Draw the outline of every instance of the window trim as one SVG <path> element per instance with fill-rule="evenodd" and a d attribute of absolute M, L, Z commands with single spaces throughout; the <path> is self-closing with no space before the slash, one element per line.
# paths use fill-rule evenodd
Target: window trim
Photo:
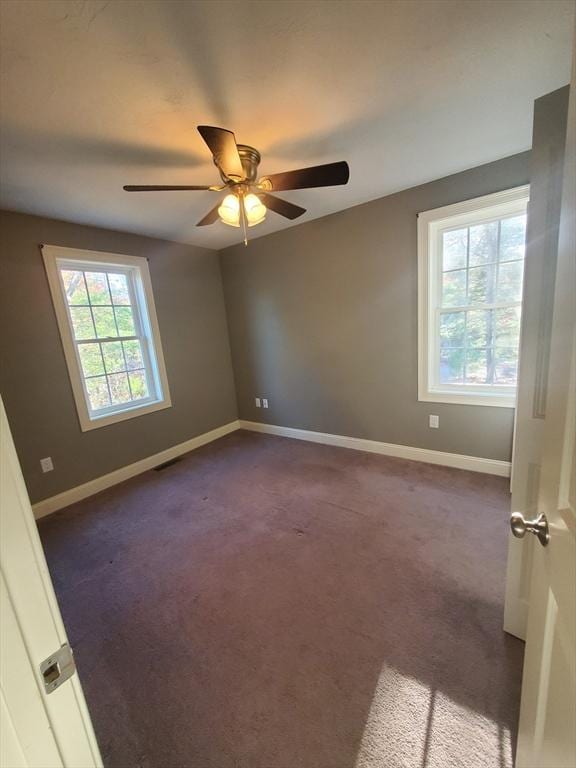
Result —
<path fill-rule="evenodd" d="M 109 425 L 171 407 L 171 400 L 147 259 L 142 257 L 42 244 L 41 249 L 75 402 L 80 425 L 83 432 Z M 134 279 L 128 281 L 130 290 L 136 290 L 135 307 L 143 335 L 147 336 L 154 353 L 154 360 L 150 360 L 147 349 L 142 351 L 146 356 L 147 369 L 153 377 L 157 396 L 153 401 L 148 399 L 142 404 L 136 404 L 113 411 L 108 410 L 100 415 L 90 413 L 76 343 L 73 337 L 71 323 L 65 299 L 59 265 L 65 262 L 116 268 L 124 273 L 131 272 Z"/>
<path fill-rule="evenodd" d="M 530 185 L 523 185 L 518 187 L 418 213 L 418 401 L 515 408 L 518 387 L 491 387 L 489 391 L 481 385 L 448 385 L 439 383 L 437 375 L 437 364 L 439 357 L 437 334 L 429 332 L 436 327 L 437 302 L 431 302 L 431 296 L 437 296 L 440 262 L 437 257 L 439 238 L 442 231 L 464 225 L 468 226 L 495 219 L 494 208 L 498 208 L 496 218 L 526 212 L 529 199 Z"/>

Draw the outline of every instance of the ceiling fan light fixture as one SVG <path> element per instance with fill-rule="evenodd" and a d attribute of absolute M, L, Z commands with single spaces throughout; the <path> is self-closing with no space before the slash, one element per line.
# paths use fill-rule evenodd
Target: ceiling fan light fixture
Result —
<path fill-rule="evenodd" d="M 254 226 L 264 221 L 267 211 L 266 207 L 258 197 L 258 196 L 252 193 L 248 193 L 244 198 L 244 208 L 249 226 Z"/>
<path fill-rule="evenodd" d="M 223 223 L 235 227 L 240 227 L 240 197 L 236 194 L 229 194 L 224 199 L 218 209 L 218 215 Z M 250 193 L 242 197 L 248 227 L 254 226 L 265 220 L 267 208 L 255 194 Z"/>
<path fill-rule="evenodd" d="M 222 222 L 230 226 L 236 227 L 240 227 L 240 202 L 238 196 L 234 194 L 227 194 L 218 209 L 218 214 Z"/>

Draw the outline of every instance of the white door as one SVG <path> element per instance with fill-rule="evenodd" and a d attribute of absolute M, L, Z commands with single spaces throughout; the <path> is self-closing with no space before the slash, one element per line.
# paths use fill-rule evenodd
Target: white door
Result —
<path fill-rule="evenodd" d="M 48 664 L 45 678 L 41 671 L 41 662 L 58 660 L 50 657 L 68 643 L 3 406 L 0 398 L 0 632 L 0 768 L 100 768 L 102 763 L 77 673 L 62 683 L 66 665 Z M 44 686 L 51 681 L 53 690 L 48 694 Z"/>
<path fill-rule="evenodd" d="M 536 100 L 534 105 L 533 142 L 531 157 L 530 200 L 528 208 L 519 383 L 516 412 L 512 483 L 512 509 L 521 512 L 528 518 L 536 517 L 546 414 L 547 388 L 561 207 L 569 88 L 565 87 Z M 517 540 L 510 535 L 504 619 L 504 630 L 522 639 L 526 639 L 530 581 L 534 543 L 531 539 Z"/>
<path fill-rule="evenodd" d="M 536 537 L 529 536 L 533 546 L 526 645 L 517 754 L 517 768 L 575 768 L 576 764 L 576 220 L 576 100 L 573 80 L 570 93 L 558 250 L 550 344 L 545 420 L 543 427 L 541 461 L 537 492 L 537 513 L 546 515 L 550 540 L 544 547 Z"/>

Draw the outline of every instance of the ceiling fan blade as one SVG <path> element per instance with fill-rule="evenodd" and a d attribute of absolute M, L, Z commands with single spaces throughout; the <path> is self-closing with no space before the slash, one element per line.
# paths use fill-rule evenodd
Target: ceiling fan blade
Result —
<path fill-rule="evenodd" d="M 270 191 L 276 191 L 311 188 L 346 184 L 349 179 L 349 165 L 344 161 L 274 174 L 265 177 L 260 181 L 264 182 L 269 181 L 272 185 Z"/>
<path fill-rule="evenodd" d="M 215 207 L 210 210 L 195 226 L 204 226 L 212 224 L 219 219 L 218 209 L 222 203 L 218 203 Z"/>
<path fill-rule="evenodd" d="M 123 189 L 130 192 L 155 191 L 191 191 L 210 190 L 211 186 L 177 186 L 155 185 L 125 185 Z"/>
<path fill-rule="evenodd" d="M 222 128 L 209 126 L 198 126 L 198 130 L 212 153 L 216 164 L 226 177 L 238 180 L 243 180 L 246 176 L 245 172 L 243 168 L 233 132 Z"/>
<path fill-rule="evenodd" d="M 260 193 L 259 191 L 258 196 L 267 208 L 291 220 L 294 220 L 305 213 L 306 209 L 282 199 L 266 193 Z"/>

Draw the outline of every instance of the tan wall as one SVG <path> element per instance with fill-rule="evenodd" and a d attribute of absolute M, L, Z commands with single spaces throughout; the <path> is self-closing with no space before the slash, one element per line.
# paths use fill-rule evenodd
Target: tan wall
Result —
<path fill-rule="evenodd" d="M 240 418 L 268 423 L 501 460 L 510 460 L 514 409 L 427 403 L 417 401 L 417 213 L 529 182 L 529 153 L 523 153 L 252 241 L 247 248 L 238 245 L 220 252 Z M 268 411 L 254 407 L 254 396 L 268 397 L 270 405 Z M 440 415 L 440 429 L 428 428 L 428 414 Z"/>
<path fill-rule="evenodd" d="M 213 251 L 140 236 L 9 212 L 0 212 L 0 389 L 32 502 L 53 495 L 234 420 L 237 414 L 218 255 Z M 42 243 L 129 254 L 148 258 L 173 407 L 84 433 L 79 423 L 39 246 Z M 39 459 L 51 455 L 56 470 L 42 475 Z"/>

